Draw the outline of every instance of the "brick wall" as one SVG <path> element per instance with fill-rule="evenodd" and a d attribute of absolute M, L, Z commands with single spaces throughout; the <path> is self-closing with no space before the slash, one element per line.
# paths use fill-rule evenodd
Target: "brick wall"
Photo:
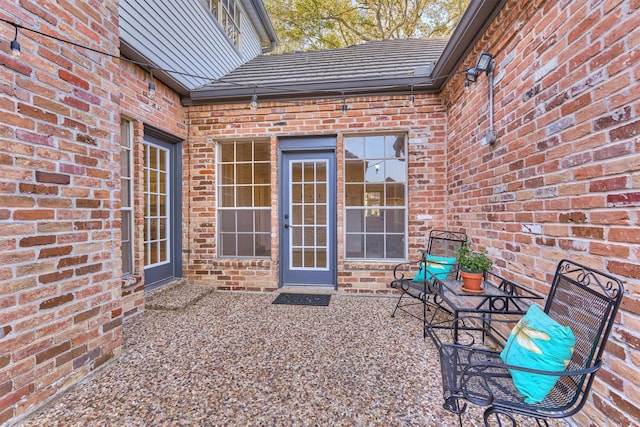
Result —
<path fill-rule="evenodd" d="M 590 403 L 574 419 L 576 425 L 635 426 L 640 419 L 640 379 L 637 368 L 640 358 L 640 232 L 638 227 L 640 199 L 640 43 L 640 1 L 535 1 L 511 0 L 480 39 L 460 70 L 473 66 L 482 51 L 496 55 L 495 124 L 500 138 L 494 146 L 481 145 L 488 128 L 488 79 L 484 74 L 466 92 L 463 88 L 464 75 L 458 75 L 449 82 L 442 96 L 448 108 L 448 208 L 449 228 L 463 228 L 496 259 L 496 267 L 512 279 L 545 292 L 558 260 L 566 258 L 612 273 L 623 280 L 627 289 L 618 323 L 614 328 L 606 357 L 606 365 L 596 379 Z"/>
<path fill-rule="evenodd" d="M 122 313 L 120 301 L 119 260 L 119 186 L 118 182 L 119 152 L 117 61 L 108 56 L 85 50 L 24 30 L 18 33 L 23 54 L 15 59 L 10 53 L 8 40 L 14 40 L 14 27 L 0 22 L 0 221 L 0 424 L 19 416 L 72 384 L 120 353 Z M 0 0 L 0 17 L 53 36 L 73 41 L 118 56 L 118 26 L 117 1 L 94 2 L 68 1 L 61 3 Z"/>
<path fill-rule="evenodd" d="M 151 98 L 148 93 L 148 84 L 151 78 L 149 72 L 130 62 L 123 60 L 120 64 L 120 112 L 123 117 L 132 122 L 134 133 L 133 139 L 134 171 L 134 276 L 122 278 L 122 299 L 123 311 L 125 318 L 140 313 L 144 307 L 144 263 L 143 232 L 144 204 L 143 191 L 144 187 L 143 174 L 143 142 L 145 125 L 151 126 L 182 139 L 186 139 L 187 129 L 185 111 L 181 104 L 179 95 L 160 82 L 155 79 L 156 95 Z"/>
<path fill-rule="evenodd" d="M 346 114 L 341 113 L 342 100 L 304 101 L 288 103 L 273 103 L 261 102 L 255 114 L 248 107 L 248 101 L 242 104 L 193 107 L 189 111 L 190 137 L 184 154 L 185 170 L 190 178 L 184 182 L 183 194 L 188 201 L 188 224 L 184 273 L 191 283 L 213 285 L 224 290 L 276 290 L 278 285 L 278 220 L 277 191 L 278 187 L 277 142 L 279 136 L 326 135 L 337 134 L 337 186 L 338 214 L 337 229 L 338 289 L 343 292 L 364 293 L 387 293 L 394 263 L 371 263 L 349 262 L 344 261 L 343 181 L 342 168 L 344 135 L 391 132 L 405 132 L 408 136 L 409 176 L 409 194 L 421 193 L 421 197 L 411 197 L 412 208 L 409 213 L 409 254 L 416 259 L 426 242 L 425 235 L 432 227 L 443 227 L 446 189 L 443 179 L 446 168 L 445 156 L 446 114 L 437 95 L 416 96 L 414 105 L 409 104 L 408 97 L 372 97 L 347 99 L 348 109 Z M 216 196 L 215 191 L 216 141 L 242 138 L 266 138 L 271 141 L 272 179 L 272 254 L 269 260 L 226 260 L 217 258 L 216 243 Z"/>

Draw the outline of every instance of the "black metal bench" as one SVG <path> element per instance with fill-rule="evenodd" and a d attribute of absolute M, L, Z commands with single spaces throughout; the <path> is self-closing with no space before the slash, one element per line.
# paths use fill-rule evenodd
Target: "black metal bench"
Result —
<path fill-rule="evenodd" d="M 535 418 L 539 425 L 548 425 L 546 419 L 568 417 L 579 411 L 585 403 L 595 376 L 602 363 L 602 356 L 624 292 L 621 282 L 612 276 L 563 259 L 558 265 L 543 311 L 561 325 L 570 327 L 575 337 L 575 348 L 565 371 L 547 371 L 504 364 L 499 352 L 465 345 L 444 344 L 440 349 L 442 376 L 444 395 L 444 408 L 458 414 L 462 425 L 461 415 L 466 410 L 467 402 L 482 406 L 488 406 L 484 413 L 485 427 L 495 423 L 501 426 L 508 419 L 513 427 L 517 425 L 514 413 Z M 556 384 L 540 403 L 527 403 L 515 387 L 510 371 L 560 377 Z"/>
<path fill-rule="evenodd" d="M 398 264 L 394 269 L 394 279 L 389 286 L 402 292 L 391 317 L 395 317 L 396 312 L 400 310 L 422 321 L 423 327 L 423 337 L 427 334 L 425 323 L 429 299 L 434 293 L 432 287 L 433 277 L 427 268 L 427 264 L 440 263 L 430 258 L 430 256 L 455 258 L 457 249 L 463 246 L 467 240 L 466 233 L 441 230 L 430 230 L 427 248 L 419 260 L 405 263 Z M 437 277 L 442 280 L 456 278 L 458 273 L 458 266 L 454 261 L 445 277 Z M 424 272 L 423 280 L 413 280 L 419 268 Z M 415 311 L 415 305 L 421 305 L 421 310 Z M 408 296 L 409 300 L 403 299 Z"/>

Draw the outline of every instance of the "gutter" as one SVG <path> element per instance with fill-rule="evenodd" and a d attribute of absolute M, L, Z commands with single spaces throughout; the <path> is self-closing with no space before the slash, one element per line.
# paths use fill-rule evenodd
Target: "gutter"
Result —
<path fill-rule="evenodd" d="M 431 76 L 433 79 L 434 88 L 440 91 L 444 85 L 463 62 L 476 43 L 496 16 L 507 2 L 507 0 L 472 0 L 465 11 L 435 66 Z"/>
<path fill-rule="evenodd" d="M 249 0 L 251 4 L 256 12 L 261 23 L 265 30 L 266 34 L 270 41 L 270 45 L 266 47 L 262 47 L 262 54 L 264 54 L 273 51 L 276 47 L 278 42 L 278 38 L 270 18 L 267 12 L 262 0 Z"/>

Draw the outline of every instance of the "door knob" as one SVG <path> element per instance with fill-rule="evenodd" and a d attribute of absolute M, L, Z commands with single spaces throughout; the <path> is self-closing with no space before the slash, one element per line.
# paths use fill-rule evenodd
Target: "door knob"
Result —
<path fill-rule="evenodd" d="M 287 229 L 289 228 L 289 224 L 284 224 L 284 228 L 288 228 Z"/>

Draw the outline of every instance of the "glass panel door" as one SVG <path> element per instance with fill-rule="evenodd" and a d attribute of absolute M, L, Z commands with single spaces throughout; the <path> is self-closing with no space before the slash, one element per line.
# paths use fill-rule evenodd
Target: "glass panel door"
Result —
<path fill-rule="evenodd" d="M 281 254 L 282 260 L 282 284 L 288 286 L 335 286 L 336 277 L 335 268 L 335 169 L 335 153 L 310 153 L 283 153 L 283 163 L 281 219 L 282 240 Z"/>
<path fill-rule="evenodd" d="M 161 285 L 181 276 L 181 211 L 180 207 L 182 182 L 181 175 L 180 145 L 166 142 L 162 140 L 145 135 L 143 147 L 144 151 L 143 179 L 144 209 L 143 239 L 145 287 L 150 288 Z"/>
<path fill-rule="evenodd" d="M 169 150 L 145 143 L 144 187 L 145 206 L 144 225 L 144 241 L 145 267 L 151 267 L 166 263 L 169 259 L 170 216 L 167 207 L 168 200 L 169 158 Z"/>

